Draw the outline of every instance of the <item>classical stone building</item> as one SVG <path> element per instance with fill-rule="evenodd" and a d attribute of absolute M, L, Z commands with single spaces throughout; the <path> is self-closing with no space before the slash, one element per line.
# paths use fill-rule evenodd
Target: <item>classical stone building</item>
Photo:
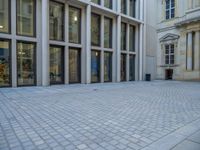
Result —
<path fill-rule="evenodd" d="M 157 0 L 157 15 L 156 13 L 157 21 L 156 19 L 157 25 L 156 29 L 157 31 L 157 78 L 160 79 L 188 80 L 200 80 L 200 0 Z"/>
<path fill-rule="evenodd" d="M 145 72 L 143 68 L 144 56 L 144 0 L 0 0 L 0 87 L 9 87 L 43 85 L 80 83 L 113 82 L 143 80 Z"/>

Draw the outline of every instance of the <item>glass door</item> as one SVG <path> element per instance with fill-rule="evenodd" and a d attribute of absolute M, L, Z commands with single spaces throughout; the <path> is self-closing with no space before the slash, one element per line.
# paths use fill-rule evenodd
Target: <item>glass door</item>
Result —
<path fill-rule="evenodd" d="M 69 83 L 80 83 L 81 81 L 81 56 L 80 51 L 81 53 L 80 49 L 74 48 L 69 48 Z"/>

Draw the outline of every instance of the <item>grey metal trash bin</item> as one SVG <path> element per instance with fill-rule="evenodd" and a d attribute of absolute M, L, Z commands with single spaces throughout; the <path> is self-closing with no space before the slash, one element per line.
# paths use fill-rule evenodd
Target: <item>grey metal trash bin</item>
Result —
<path fill-rule="evenodd" d="M 146 74 L 146 81 L 151 81 L 151 74 Z"/>

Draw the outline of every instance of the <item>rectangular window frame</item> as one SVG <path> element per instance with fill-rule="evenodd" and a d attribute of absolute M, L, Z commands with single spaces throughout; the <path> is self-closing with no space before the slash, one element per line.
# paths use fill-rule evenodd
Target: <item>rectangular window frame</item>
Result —
<path fill-rule="evenodd" d="M 0 33 L 7 34 L 11 34 L 11 0 L 7 0 L 8 2 L 8 11 L 7 9 L 8 13 L 8 32 L 0 32 Z"/>
<path fill-rule="evenodd" d="M 82 37 L 81 39 L 82 35 L 82 27 L 81 29 L 82 23 L 82 9 L 71 5 L 69 5 L 69 9 L 72 8 L 78 10 L 79 10 L 80 15 L 79 13 L 80 17 L 79 30 L 80 32 L 78 34 L 79 38 L 78 36 L 79 40 L 78 43 L 74 42 L 70 42 L 69 29 L 68 30 L 68 35 L 69 39 L 68 37 L 68 42 L 74 44 L 81 44 L 82 42 Z M 67 19 L 69 20 L 69 18 Z M 69 21 L 68 22 L 69 25 Z"/>
<path fill-rule="evenodd" d="M 65 82 L 65 67 L 64 69 L 65 65 L 64 52 L 65 54 L 64 50 L 65 52 L 65 47 L 63 46 L 52 44 L 49 45 L 49 49 L 50 51 L 50 47 L 61 48 L 62 53 L 61 51 L 62 55 L 61 58 L 62 56 L 61 60 L 62 74 L 62 81 L 58 82 L 59 81 L 55 82 L 51 82 L 50 78 L 49 76 L 49 81 L 50 85 L 55 85 L 64 84 Z M 49 56 L 49 61 L 50 59 L 50 54 Z M 50 63 L 49 66 L 50 68 Z M 50 69 L 49 70 L 50 72 Z"/>
<path fill-rule="evenodd" d="M 91 45 L 91 46 L 100 47 L 101 47 L 101 39 L 102 41 L 101 36 L 102 36 L 101 33 L 102 35 L 101 30 L 102 30 L 101 27 L 101 21 L 102 19 L 101 18 L 102 16 L 98 14 L 92 12 L 91 15 L 91 19 L 93 15 L 94 16 L 99 17 L 99 22 L 98 26 L 99 30 L 98 35 L 99 33 L 99 38 L 98 43 L 100 44 L 93 44 L 91 39 Z M 91 37 L 92 39 L 92 31 L 91 32 Z M 92 25 L 91 28 L 92 29 Z"/>
<path fill-rule="evenodd" d="M 165 46 L 165 50 L 164 54 L 165 58 L 165 65 L 174 65 L 175 64 L 175 45 L 173 44 L 166 44 Z M 166 49 L 167 45 L 169 48 L 167 53 L 166 51 L 167 47 Z M 168 58 L 168 62 L 167 63 L 166 58 Z M 173 63 L 171 63 L 171 60 L 173 60 Z M 172 55 L 174 58 L 174 59 L 172 59 Z M 173 50 L 173 54 L 172 51 L 172 49 Z M 173 45 L 173 49 L 172 48 Z"/>
<path fill-rule="evenodd" d="M 9 76 L 9 80 L 10 82 L 8 86 L 0 86 L 0 88 L 12 87 L 12 48 L 11 50 L 12 46 L 11 48 L 12 44 L 11 42 L 13 41 L 11 39 L 1 38 L 0 37 L 0 41 L 7 41 L 9 44 L 9 52 L 10 56 L 9 60 L 10 58 L 9 63 L 9 72 L 10 72 Z"/>
<path fill-rule="evenodd" d="M 17 87 L 30 87 L 38 85 L 37 84 L 37 43 L 35 42 L 25 41 L 21 40 L 17 40 L 16 43 L 16 54 L 17 52 L 17 44 L 20 43 L 29 44 L 33 44 L 34 46 L 34 50 L 35 50 L 34 54 L 34 58 L 35 62 L 33 67 L 34 71 L 35 81 L 34 79 L 34 84 L 30 85 L 32 84 L 28 85 L 19 85 L 18 80 L 18 69 L 16 66 L 17 77 Z M 16 63 L 17 61 L 16 65 L 17 67 L 18 65 L 18 61 L 16 58 Z M 17 55 L 16 56 L 17 58 Z"/>
<path fill-rule="evenodd" d="M 104 38 L 104 42 L 103 47 L 108 49 L 112 49 L 113 47 L 113 19 L 106 16 L 104 16 L 104 36 L 105 34 L 105 19 L 107 19 L 111 22 L 110 27 L 111 30 L 109 31 L 109 35 L 111 35 L 111 38 L 109 38 L 109 47 L 106 47 L 105 44 L 105 35 Z"/>
<path fill-rule="evenodd" d="M 33 0 L 34 2 L 33 17 L 33 35 L 32 36 L 30 35 L 19 34 L 18 31 L 18 19 L 17 19 L 16 20 L 16 35 L 20 36 L 29 37 L 36 37 L 37 27 L 36 28 L 37 24 L 37 13 L 36 15 L 37 9 L 37 0 Z M 17 6 L 17 2 L 20 0 L 16 0 L 16 18 L 17 18 Z"/>
<path fill-rule="evenodd" d="M 175 18 L 175 9 L 176 11 L 175 6 L 175 0 L 167 0 L 165 2 L 165 19 L 167 20 Z M 174 6 L 172 8 L 172 1 L 174 2 Z M 169 8 L 167 8 L 167 5 L 169 5 Z M 174 13 L 171 12 L 174 11 Z"/>
<path fill-rule="evenodd" d="M 70 49 L 74 49 L 80 52 L 78 54 L 80 59 L 79 62 L 80 63 L 78 67 L 80 73 L 78 75 L 79 81 L 75 82 L 71 82 L 70 79 L 70 68 L 68 65 L 69 69 L 69 84 L 74 84 L 81 83 L 82 69 L 81 71 L 82 65 L 81 64 L 82 60 L 81 55 L 81 48 L 73 47 L 69 47 L 69 52 L 70 54 Z M 69 58 L 68 58 L 69 60 L 71 59 Z"/>

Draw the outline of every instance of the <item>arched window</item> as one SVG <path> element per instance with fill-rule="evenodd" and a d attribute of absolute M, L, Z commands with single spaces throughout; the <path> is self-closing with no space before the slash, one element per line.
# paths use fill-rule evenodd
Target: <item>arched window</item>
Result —
<path fill-rule="evenodd" d="M 166 12 L 166 19 L 171 19 L 175 17 L 175 0 L 166 0 L 166 10 L 165 8 Z"/>

